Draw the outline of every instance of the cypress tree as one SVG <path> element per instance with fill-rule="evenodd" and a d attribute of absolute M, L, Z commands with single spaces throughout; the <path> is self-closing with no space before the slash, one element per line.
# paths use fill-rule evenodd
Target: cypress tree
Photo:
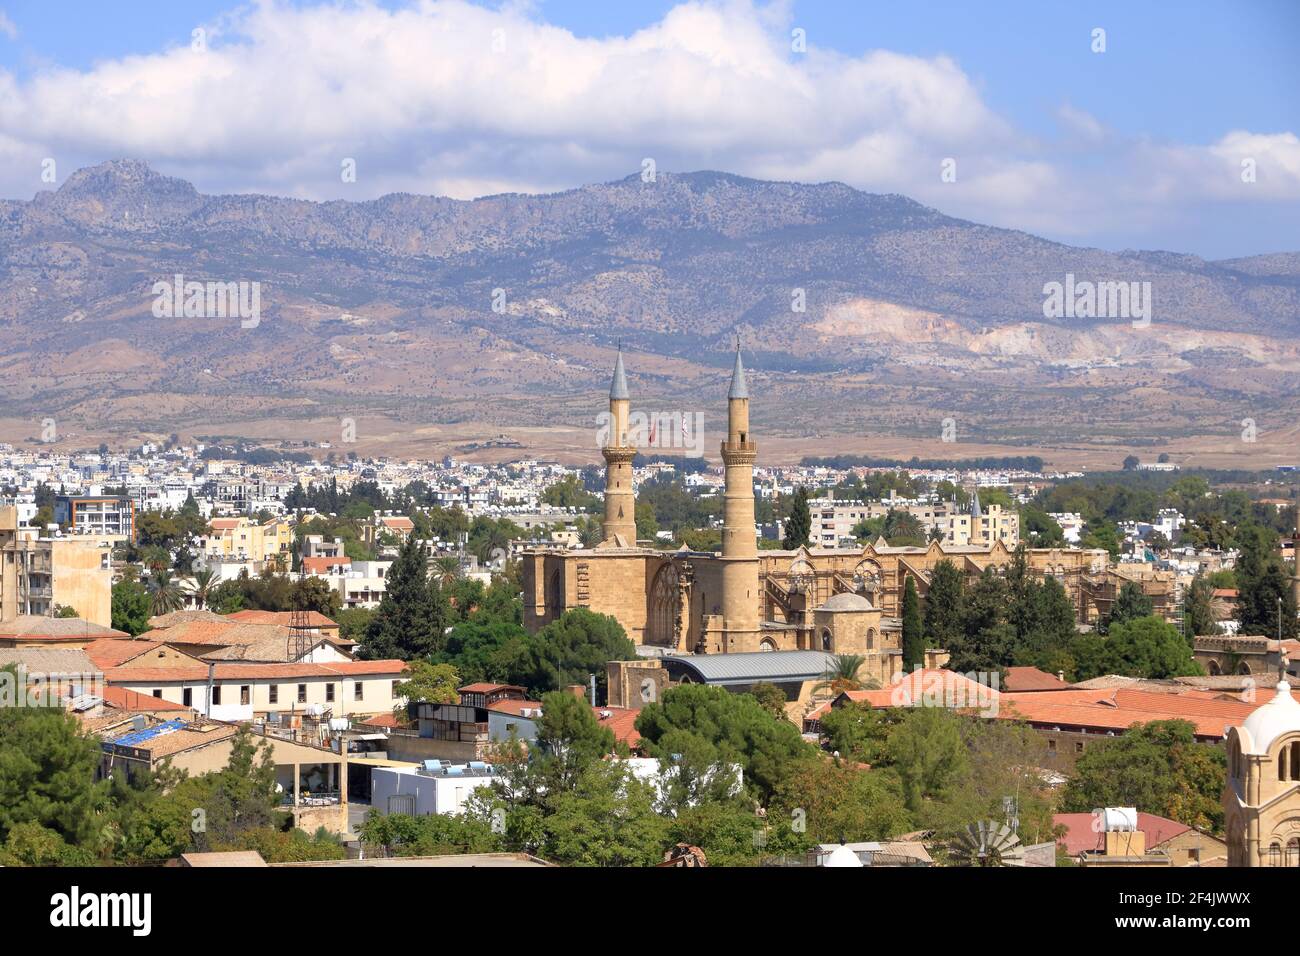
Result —
<path fill-rule="evenodd" d="M 404 545 L 387 576 L 384 597 L 367 627 L 361 654 L 368 659 L 400 658 L 406 660 L 425 657 L 441 649 L 448 617 L 446 600 L 438 584 L 429 578 L 426 550 L 412 536 Z"/>
<path fill-rule="evenodd" d="M 937 648 L 950 649 L 959 643 L 964 634 L 964 619 L 965 588 L 962 574 L 952 562 L 946 559 L 937 563 L 932 572 L 924 610 L 924 632 Z"/>
<path fill-rule="evenodd" d="M 791 512 L 785 523 L 785 535 L 783 541 L 783 548 L 790 550 L 809 545 L 811 530 L 811 518 L 806 487 L 800 486 L 795 492 L 791 508 Z"/>
<path fill-rule="evenodd" d="M 919 598 L 913 577 L 907 576 L 902 607 L 902 647 L 904 669 L 911 671 L 923 665 L 925 650 L 924 628 Z"/>

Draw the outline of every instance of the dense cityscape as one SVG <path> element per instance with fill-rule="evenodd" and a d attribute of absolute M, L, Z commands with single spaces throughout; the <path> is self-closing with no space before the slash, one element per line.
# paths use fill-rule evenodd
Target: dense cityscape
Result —
<path fill-rule="evenodd" d="M 372 940 L 495 929 L 508 909 L 532 936 L 561 916 L 578 933 L 629 921 L 609 904 L 632 898 L 736 948 L 767 928 L 766 912 L 720 921 L 700 891 L 786 895 L 829 912 L 867 892 L 891 925 L 928 930 L 937 912 L 996 917 L 998 940 L 1191 930 L 1219 948 L 1240 931 L 1286 925 L 1287 871 L 1300 868 L 1300 208 L 1299 9 L 1289 0 L 853 3 L 836 0 L 669 0 L 641 5 L 552 0 L 0 1 L 0 901 L 23 944 L 221 938 L 313 948 L 326 921 Z M 664 879 L 698 881 L 689 905 L 661 906 Z M 213 898 L 240 909 L 212 933 L 198 906 Z"/>

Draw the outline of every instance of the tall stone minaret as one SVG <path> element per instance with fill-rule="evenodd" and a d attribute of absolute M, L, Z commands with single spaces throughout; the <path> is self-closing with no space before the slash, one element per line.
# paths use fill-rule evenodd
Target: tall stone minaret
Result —
<path fill-rule="evenodd" d="M 724 650 L 730 652 L 758 650 L 760 637 L 758 560 L 753 483 L 753 468 L 756 458 L 756 447 L 749 430 L 749 397 L 744 369 L 738 344 L 728 398 L 728 435 L 720 447 L 725 470 L 724 521 L 722 536 L 722 598 Z"/>
<path fill-rule="evenodd" d="M 607 443 L 601 450 L 607 465 L 605 491 L 605 515 L 603 525 L 603 545 L 634 547 L 636 542 L 635 509 L 632 464 L 636 451 L 629 441 L 628 432 L 630 397 L 620 348 L 613 374 L 609 396 L 609 434 Z"/>

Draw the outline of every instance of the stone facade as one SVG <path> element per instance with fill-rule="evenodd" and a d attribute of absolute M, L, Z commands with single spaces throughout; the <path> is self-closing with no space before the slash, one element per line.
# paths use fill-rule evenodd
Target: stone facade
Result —
<path fill-rule="evenodd" d="M 722 553 L 658 550 L 636 546 L 630 446 L 625 435 L 630 399 L 620 353 L 610 393 L 610 432 L 603 449 L 607 465 L 604 541 L 594 549 L 526 551 L 522 557 L 524 625 L 533 632 L 572 608 L 583 607 L 617 618 L 635 644 L 688 653 L 730 653 L 763 650 L 825 650 L 882 657 L 899 652 L 901 603 L 906 580 L 912 577 L 922 598 L 927 594 L 931 570 L 942 560 L 952 561 L 970 579 L 991 568 L 1004 573 L 1014 556 L 1002 538 L 961 546 L 935 542 L 926 547 L 890 547 L 883 539 L 862 548 L 801 548 L 797 550 L 757 550 L 752 470 L 759 450 L 749 427 L 749 395 L 743 365 L 737 352 L 728 398 L 728 433 L 720 449 L 725 471 Z M 1053 576 L 1063 585 L 1085 622 L 1096 605 L 1095 595 L 1113 585 L 1105 550 L 1028 549 L 1029 570 L 1037 577 Z M 863 599 L 851 607 L 828 605 L 843 593 Z"/>
<path fill-rule="evenodd" d="M 1300 866 L 1300 705 L 1293 699 L 1288 683 L 1280 681 L 1274 697 L 1251 714 L 1242 725 L 1228 729 L 1228 773 L 1223 795 L 1229 867 Z"/>

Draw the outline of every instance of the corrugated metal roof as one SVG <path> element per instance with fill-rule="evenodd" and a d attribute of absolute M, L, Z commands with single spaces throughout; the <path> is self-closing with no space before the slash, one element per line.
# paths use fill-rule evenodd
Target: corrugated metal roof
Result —
<path fill-rule="evenodd" d="M 797 650 L 698 655 L 687 655 L 662 658 L 663 666 L 674 676 L 679 676 L 682 670 L 690 671 L 690 679 L 712 684 L 749 683 L 759 681 L 786 681 L 815 679 L 823 676 L 834 661 L 834 655 L 818 651 Z"/>

